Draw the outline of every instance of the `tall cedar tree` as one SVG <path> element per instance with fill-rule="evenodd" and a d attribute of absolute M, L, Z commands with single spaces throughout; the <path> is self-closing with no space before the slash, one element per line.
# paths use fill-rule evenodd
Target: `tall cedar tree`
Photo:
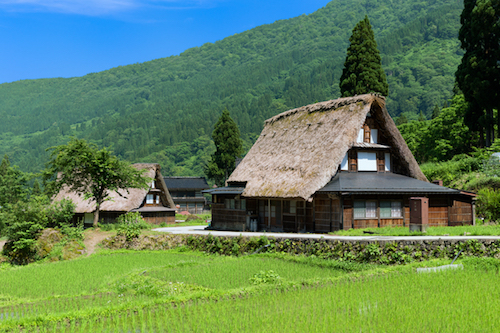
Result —
<path fill-rule="evenodd" d="M 367 16 L 354 27 L 350 41 L 350 45 L 347 50 L 347 54 L 342 75 L 340 79 L 340 90 L 343 97 L 358 95 L 373 92 L 379 93 L 385 96 L 388 96 L 388 85 L 385 73 L 382 68 L 380 55 L 371 25 Z"/>
<path fill-rule="evenodd" d="M 466 51 L 456 73 L 456 79 L 459 87 L 463 92 L 468 105 L 464 120 L 471 130 L 480 132 L 482 138 L 482 132 L 486 131 L 486 146 L 490 146 L 494 139 L 494 125 L 493 109 L 500 110 L 500 0 L 465 0 L 461 18 L 461 27 L 459 33 L 459 38 L 461 42 L 461 47 Z M 500 130 L 500 113 L 497 117 L 498 130 Z"/>
<path fill-rule="evenodd" d="M 142 175 L 142 171 L 138 170 L 128 163 L 120 160 L 105 148 L 98 150 L 97 146 L 87 143 L 85 140 L 73 138 L 67 144 L 51 148 L 52 150 L 51 157 L 44 175 L 45 180 L 49 180 L 47 187 L 51 188 L 53 192 L 60 190 L 64 185 L 72 191 L 76 192 L 84 196 L 85 199 L 90 199 L 95 202 L 96 206 L 94 214 L 94 227 L 96 227 L 99 220 L 99 213 L 102 203 L 108 199 L 111 191 L 126 190 L 129 188 L 141 188 L 148 189 L 151 179 Z M 116 192 L 121 196 L 120 192 Z"/>
<path fill-rule="evenodd" d="M 224 109 L 220 117 L 214 127 L 212 134 L 212 138 L 216 147 L 216 151 L 212 155 L 210 160 L 205 168 L 205 173 L 207 177 L 215 181 L 218 186 L 223 186 L 226 180 L 234 169 L 236 158 L 241 156 L 243 152 L 242 143 L 238 126 L 231 117 L 228 110 Z"/>

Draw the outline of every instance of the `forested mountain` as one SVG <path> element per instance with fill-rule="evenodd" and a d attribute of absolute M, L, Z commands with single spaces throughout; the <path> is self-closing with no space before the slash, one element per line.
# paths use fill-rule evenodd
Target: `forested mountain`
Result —
<path fill-rule="evenodd" d="M 223 40 L 187 50 L 180 55 L 117 68 L 76 78 L 28 80 L 0 85 L 0 154 L 8 154 L 12 162 L 25 171 L 39 171 L 47 157 L 46 148 L 67 142 L 70 136 L 77 136 L 111 148 L 118 155 L 132 162 L 148 161 L 161 163 L 163 175 L 201 175 L 203 165 L 213 148 L 209 134 L 222 111 L 226 106 L 239 126 L 247 149 L 261 131 L 264 120 L 285 110 L 315 102 L 339 97 L 339 80 L 352 27 L 367 14 L 377 39 L 389 85 L 388 109 L 394 117 L 404 113 L 408 119 L 416 118 L 421 111 L 428 118 L 436 104 L 440 106 L 451 97 L 455 71 L 462 53 L 457 38 L 462 2 L 454 0 L 335 0 L 314 13 L 265 25 L 228 37 Z"/>

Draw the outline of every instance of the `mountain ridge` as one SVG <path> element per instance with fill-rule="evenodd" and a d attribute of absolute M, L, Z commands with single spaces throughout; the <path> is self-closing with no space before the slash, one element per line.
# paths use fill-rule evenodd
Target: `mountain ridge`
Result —
<path fill-rule="evenodd" d="M 189 49 L 178 55 L 125 66 L 120 66 L 101 72 L 88 74 L 82 77 L 26 80 L 0 84 L 0 116 L 4 120 L 0 125 L 0 153 L 9 155 L 23 170 L 34 171 L 42 167 L 47 155 L 44 150 L 50 146 L 65 143 L 71 135 L 85 138 L 102 146 L 109 146 L 120 156 L 132 162 L 157 159 L 171 175 L 199 175 L 211 146 L 209 136 L 213 125 L 224 107 L 228 108 L 240 127 L 245 142 L 248 147 L 260 132 L 264 120 L 288 109 L 339 96 L 338 83 L 350 34 L 356 22 L 368 13 L 378 42 L 389 83 L 388 107 L 394 117 L 404 112 L 415 118 L 419 112 L 429 116 L 435 104 L 441 104 L 451 97 L 454 69 L 459 61 L 457 34 L 462 3 L 455 1 L 419 1 L 397 0 L 386 2 L 372 0 L 355 2 L 342 0 L 333 2 L 313 13 L 257 27 L 202 46 Z M 198 139 L 204 143 L 179 157 L 178 146 L 189 147 Z M 436 57 L 436 49 L 444 48 L 444 56 Z"/>

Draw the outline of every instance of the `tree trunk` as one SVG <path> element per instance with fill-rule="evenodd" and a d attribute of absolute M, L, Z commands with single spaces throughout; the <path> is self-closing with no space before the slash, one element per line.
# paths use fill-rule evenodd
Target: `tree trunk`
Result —
<path fill-rule="evenodd" d="M 491 133 L 491 137 L 490 146 L 492 145 L 495 139 L 494 121 L 494 113 L 492 108 L 491 108 L 487 110 L 489 120 L 488 123 Z"/>
<path fill-rule="evenodd" d="M 98 227 L 99 215 L 100 206 L 98 203 L 96 206 L 96 211 L 95 209 L 94 216 L 93 227 L 96 228 Z"/>
<path fill-rule="evenodd" d="M 485 146 L 488 147 L 492 146 L 491 145 L 491 126 L 491 122 L 489 118 L 488 120 L 485 127 L 486 135 L 486 142 Z"/>
<path fill-rule="evenodd" d="M 497 138 L 500 139 L 500 108 L 498 109 L 497 110 Z"/>

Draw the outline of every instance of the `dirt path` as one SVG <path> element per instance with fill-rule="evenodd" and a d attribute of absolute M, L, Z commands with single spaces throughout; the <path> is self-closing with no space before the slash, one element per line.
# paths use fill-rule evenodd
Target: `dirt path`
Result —
<path fill-rule="evenodd" d="M 6 240 L 1 240 L 0 243 L 0 253 L 3 249 L 4 244 L 5 246 Z"/>
<path fill-rule="evenodd" d="M 113 234 L 113 232 L 108 232 L 97 230 L 90 229 L 86 231 L 85 232 L 84 244 L 85 246 L 87 256 L 90 255 L 95 252 L 96 249 L 98 244 L 104 240 L 104 239 Z"/>

